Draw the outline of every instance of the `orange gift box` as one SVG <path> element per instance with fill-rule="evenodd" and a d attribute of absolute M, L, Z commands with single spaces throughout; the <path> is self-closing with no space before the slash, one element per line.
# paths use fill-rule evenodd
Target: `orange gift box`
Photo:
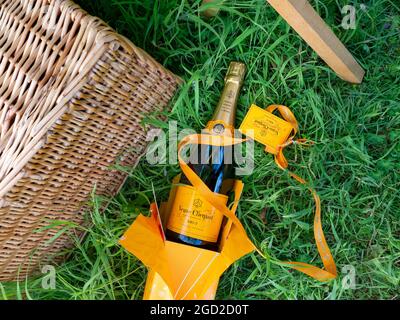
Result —
<path fill-rule="evenodd" d="M 119 242 L 123 247 L 138 258 L 150 269 L 145 287 L 144 300 L 159 300 L 172 299 L 181 300 L 214 299 L 220 277 L 229 266 L 242 257 L 254 250 L 254 246 L 249 242 L 244 234 L 229 220 L 223 225 L 218 251 L 214 251 L 174 242 L 165 239 L 165 226 L 168 219 L 169 211 L 175 200 L 176 192 L 179 186 L 173 185 L 168 203 L 162 203 L 160 210 L 154 202 L 150 207 L 151 217 L 146 217 L 140 214 Z M 235 214 L 243 188 L 243 183 L 236 179 L 233 183 L 233 188 L 235 199 L 231 211 Z"/>

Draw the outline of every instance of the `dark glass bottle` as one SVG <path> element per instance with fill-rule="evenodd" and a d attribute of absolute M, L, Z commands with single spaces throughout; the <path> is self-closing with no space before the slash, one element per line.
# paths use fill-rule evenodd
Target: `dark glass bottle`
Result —
<path fill-rule="evenodd" d="M 189 163 L 189 165 L 213 192 L 229 196 L 229 189 L 226 182 L 234 177 L 234 164 L 233 147 L 199 146 L 200 150 L 197 163 Z M 243 63 L 236 62 L 232 62 L 225 78 L 225 85 L 219 102 L 212 120 L 208 123 L 209 134 L 218 135 L 223 135 L 228 133 L 232 136 L 235 123 L 236 110 L 241 87 L 245 76 L 246 68 Z M 191 210 L 186 210 L 187 221 L 181 219 L 182 224 L 181 228 L 174 223 L 174 231 L 171 230 L 170 222 L 167 226 L 166 234 L 168 239 L 174 241 L 207 249 L 215 250 L 217 247 L 219 236 L 211 241 L 194 237 L 193 235 L 189 236 L 189 232 L 185 231 L 190 220 Z M 213 229 L 217 228 L 220 230 L 224 220 L 218 216 L 215 223 L 219 225 L 213 227 Z M 180 183 L 190 185 L 190 182 L 183 173 Z M 173 215 L 177 213 L 172 212 L 169 221 L 175 218 Z M 191 207 L 196 207 L 196 203 Z M 198 199 L 193 200 L 198 202 Z"/>

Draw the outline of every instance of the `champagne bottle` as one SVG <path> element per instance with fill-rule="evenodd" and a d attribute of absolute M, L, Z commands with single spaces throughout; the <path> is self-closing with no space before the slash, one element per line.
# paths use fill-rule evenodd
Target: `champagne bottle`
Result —
<path fill-rule="evenodd" d="M 187 190 L 178 190 L 180 194 L 176 196 L 167 225 L 166 235 L 168 239 L 174 241 L 207 249 L 216 249 L 220 234 L 221 227 L 225 217 L 208 204 L 205 200 L 200 197 L 194 195 L 193 188 L 187 187 Z M 222 147 L 218 147 L 210 146 L 201 146 L 199 156 L 197 163 L 188 163 L 189 167 L 194 171 L 213 192 L 225 198 L 226 203 L 228 202 L 229 188 L 224 187 L 224 182 L 234 177 L 234 165 L 233 146 Z M 246 68 L 243 63 L 236 62 L 232 62 L 229 67 L 225 80 L 225 86 L 213 117 L 211 121 L 207 124 L 208 133 L 214 135 L 223 135 L 228 134 L 233 136 L 235 121 L 236 111 L 240 90 L 243 84 Z M 188 178 L 182 174 L 180 183 L 190 185 Z"/>

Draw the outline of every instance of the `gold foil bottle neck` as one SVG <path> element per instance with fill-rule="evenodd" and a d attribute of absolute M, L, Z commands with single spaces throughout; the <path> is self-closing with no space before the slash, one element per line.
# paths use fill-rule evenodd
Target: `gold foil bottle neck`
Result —
<path fill-rule="evenodd" d="M 246 72 L 246 65 L 242 63 L 238 62 L 231 62 L 226 76 L 225 79 L 225 83 L 232 81 L 237 82 L 240 86 L 240 88 L 243 84 Z"/>
<path fill-rule="evenodd" d="M 234 127 L 235 123 L 236 111 L 238 100 L 241 88 L 243 84 L 246 72 L 246 68 L 245 64 L 238 62 L 231 62 L 226 75 L 225 80 L 225 86 L 221 95 L 221 97 L 213 117 L 213 121 L 217 121 L 225 123 L 226 126 Z M 213 131 L 217 134 L 221 134 L 225 129 L 222 124 L 217 124 Z"/>

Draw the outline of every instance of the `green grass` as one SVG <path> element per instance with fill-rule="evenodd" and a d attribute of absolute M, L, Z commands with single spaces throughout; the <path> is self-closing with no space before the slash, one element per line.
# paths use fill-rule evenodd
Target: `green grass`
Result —
<path fill-rule="evenodd" d="M 356 270 L 356 289 L 343 289 L 342 282 L 345 272 L 332 282 L 322 283 L 253 254 L 236 263 L 222 276 L 217 299 L 399 299 L 400 270 L 400 5 L 395 0 L 354 0 L 350 4 L 367 4 L 367 11 L 357 10 L 357 29 L 345 30 L 340 27 L 342 6 L 351 2 L 339 0 L 310 1 L 367 71 L 364 82 L 360 85 L 353 85 L 340 80 L 288 25 L 262 0 L 227 1 L 217 18 L 210 20 L 201 19 L 199 1 L 79 0 L 80 4 L 93 15 L 98 15 L 186 81 L 175 99 L 168 119 L 178 121 L 179 129 L 192 128 L 199 131 L 209 119 L 218 100 L 226 68 L 231 60 L 240 60 L 248 65 L 249 71 L 240 100 L 237 120 L 238 125 L 252 102 L 262 107 L 275 103 L 285 104 L 291 107 L 300 122 L 301 135 L 317 142 L 312 148 L 292 147 L 286 153 L 294 171 L 312 182 L 322 198 L 324 231 L 340 272 L 345 265 L 353 265 Z M 147 268 L 116 243 L 140 211 L 146 213 L 152 197 L 151 182 L 161 199 L 167 199 L 171 178 L 179 172 L 179 166 L 163 165 L 151 167 L 143 160 L 137 168 L 124 168 L 129 174 L 129 180 L 104 213 L 98 211 L 104 199 L 94 196 L 88 218 L 95 224 L 88 232 L 87 237 L 72 250 L 67 261 L 57 266 L 57 285 L 55 290 L 42 290 L 40 277 L 0 286 L 0 298 L 60 299 L 138 299 L 142 297 Z M 255 152 L 256 171 L 245 179 L 245 192 L 237 213 L 253 241 L 274 259 L 304 261 L 322 266 L 313 239 L 312 225 L 314 205 L 308 191 L 275 166 L 273 159 L 258 145 Z M 150 118 L 149 122 L 167 130 L 168 126 Z"/>

